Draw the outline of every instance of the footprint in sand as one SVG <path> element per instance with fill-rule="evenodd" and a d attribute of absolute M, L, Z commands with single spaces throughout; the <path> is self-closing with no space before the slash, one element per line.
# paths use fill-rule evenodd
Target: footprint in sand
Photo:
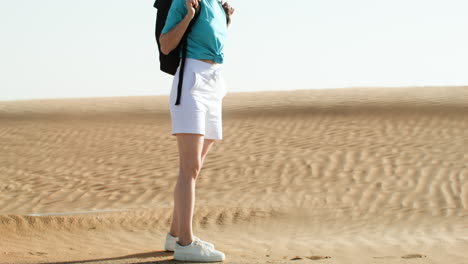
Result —
<path fill-rule="evenodd" d="M 422 258 L 427 257 L 426 255 L 418 254 L 408 254 L 400 257 L 406 259 L 418 258 Z M 395 258 L 399 258 L 396 256 L 383 256 L 381 257 L 372 257 L 378 259 Z"/>
<path fill-rule="evenodd" d="M 407 255 L 402 256 L 400 257 L 406 259 L 417 258 L 422 258 L 427 257 L 426 255 L 418 254 L 409 254 Z"/>
<path fill-rule="evenodd" d="M 329 256 L 308 256 L 304 257 L 305 258 L 311 259 L 312 260 L 316 260 L 323 259 L 332 258 Z M 302 259 L 304 258 L 302 257 L 296 256 L 296 257 L 289 259 L 292 260 L 297 260 Z"/>
<path fill-rule="evenodd" d="M 35 255 L 39 256 L 43 255 L 47 255 L 47 253 L 45 252 L 27 252 L 31 255 Z"/>
<path fill-rule="evenodd" d="M 307 256 L 306 258 L 313 260 L 325 259 L 330 258 L 332 257 L 329 256 Z"/>

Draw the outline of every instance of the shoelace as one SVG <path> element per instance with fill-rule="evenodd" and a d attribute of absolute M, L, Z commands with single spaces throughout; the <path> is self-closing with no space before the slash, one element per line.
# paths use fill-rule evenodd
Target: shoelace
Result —
<path fill-rule="evenodd" d="M 208 246 L 199 239 L 197 240 L 193 243 L 200 245 L 201 245 L 201 246 L 204 250 L 208 250 Z"/>

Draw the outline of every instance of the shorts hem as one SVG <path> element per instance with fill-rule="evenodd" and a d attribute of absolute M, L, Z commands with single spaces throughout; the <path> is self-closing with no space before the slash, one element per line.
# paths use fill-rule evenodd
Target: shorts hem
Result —
<path fill-rule="evenodd" d="M 196 134 L 205 136 L 205 134 L 200 132 L 172 132 L 172 135 L 175 136 L 177 134 Z"/>
<path fill-rule="evenodd" d="M 220 140 L 224 139 L 221 136 L 220 138 L 216 137 L 212 138 L 214 137 L 207 137 L 205 134 L 196 132 L 174 132 L 176 133 L 171 133 L 172 136 L 176 136 L 176 134 L 182 134 L 180 133 L 187 134 L 194 134 L 203 135 L 205 139 Z"/>

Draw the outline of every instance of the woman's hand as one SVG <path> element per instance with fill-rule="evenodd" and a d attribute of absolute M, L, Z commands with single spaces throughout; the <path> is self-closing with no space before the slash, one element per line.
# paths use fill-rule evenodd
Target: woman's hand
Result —
<path fill-rule="evenodd" d="M 233 12 L 234 14 L 235 9 L 232 7 L 226 2 L 225 1 L 222 5 L 225 11 L 228 16 L 232 16 Z"/>
<path fill-rule="evenodd" d="M 224 2 L 223 4 L 222 2 L 222 6 L 227 16 L 228 20 L 228 26 L 231 22 L 231 17 L 233 14 L 235 10 L 234 8 L 230 6 L 227 2 Z"/>
<path fill-rule="evenodd" d="M 193 18 L 195 14 L 195 11 L 199 4 L 200 0 L 186 0 L 187 11 L 187 15 L 191 18 Z"/>

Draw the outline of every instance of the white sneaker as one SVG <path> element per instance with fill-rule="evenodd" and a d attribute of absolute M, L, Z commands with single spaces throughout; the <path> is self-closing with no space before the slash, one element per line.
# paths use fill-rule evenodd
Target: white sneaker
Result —
<path fill-rule="evenodd" d="M 166 234 L 165 246 L 165 250 L 168 251 L 174 251 L 175 249 L 175 245 L 178 240 L 178 237 L 175 237 L 173 236 L 169 233 Z M 197 237 L 193 235 L 194 240 L 196 239 L 200 240 L 204 243 L 209 247 L 214 249 L 215 248 L 213 244 L 206 241 L 204 241 Z"/>
<path fill-rule="evenodd" d="M 174 260 L 185 261 L 210 262 L 223 261 L 225 260 L 225 254 L 218 250 L 209 247 L 199 239 L 194 238 L 190 245 L 183 246 L 176 242 L 174 254 Z"/>

